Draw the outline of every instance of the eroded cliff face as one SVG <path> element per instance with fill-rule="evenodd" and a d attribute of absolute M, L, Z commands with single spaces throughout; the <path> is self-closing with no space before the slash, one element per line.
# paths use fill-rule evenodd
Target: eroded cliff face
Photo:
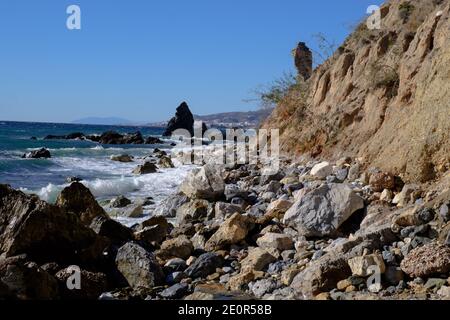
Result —
<path fill-rule="evenodd" d="M 450 0 L 425 0 L 417 1 L 391 0 L 382 6 L 382 25 L 380 30 L 369 30 L 364 21 L 327 62 L 316 68 L 311 77 L 300 89 L 292 90 L 264 124 L 264 128 L 280 128 L 282 150 L 299 155 L 309 155 L 313 157 L 336 158 L 352 156 L 360 159 L 365 166 L 374 166 L 401 175 L 405 180 L 422 182 L 434 179 L 449 170 L 450 150 Z"/>

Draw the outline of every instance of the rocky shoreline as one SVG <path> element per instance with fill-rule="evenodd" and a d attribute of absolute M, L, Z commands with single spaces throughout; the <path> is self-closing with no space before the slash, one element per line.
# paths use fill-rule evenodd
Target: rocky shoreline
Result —
<path fill-rule="evenodd" d="M 23 299 L 172 299 L 325 299 L 329 300 L 362 299 L 450 299 L 450 210 L 449 176 L 432 185 L 404 184 L 400 178 L 373 168 L 367 169 L 355 159 L 344 158 L 332 163 L 282 160 L 280 172 L 270 175 L 261 175 L 261 165 L 216 165 L 209 163 L 192 171 L 174 195 L 165 200 L 148 220 L 129 228 L 110 218 L 85 186 L 76 181 L 60 193 L 55 206 L 0 184 L 0 298 Z M 74 265 L 80 268 L 81 289 L 70 290 L 66 284 L 72 275 Z"/>

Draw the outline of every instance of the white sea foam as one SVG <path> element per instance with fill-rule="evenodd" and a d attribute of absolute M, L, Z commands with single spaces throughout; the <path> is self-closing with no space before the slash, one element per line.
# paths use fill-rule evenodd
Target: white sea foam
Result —
<path fill-rule="evenodd" d="M 91 181 L 84 181 L 82 182 L 85 186 L 89 188 L 92 193 L 95 197 L 106 197 L 111 196 L 124 195 L 138 191 L 144 187 L 144 182 L 136 178 L 130 177 L 122 177 L 119 179 L 114 179 L 106 180 L 98 179 Z"/>

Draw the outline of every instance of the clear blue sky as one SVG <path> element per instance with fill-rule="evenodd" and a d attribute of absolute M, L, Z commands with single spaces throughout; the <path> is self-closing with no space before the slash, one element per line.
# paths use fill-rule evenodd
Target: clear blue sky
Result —
<path fill-rule="evenodd" d="M 252 90 L 293 69 L 291 51 L 298 41 L 306 41 L 313 49 L 315 45 L 312 35 L 321 32 L 340 44 L 350 32 L 350 27 L 364 16 L 369 4 L 380 4 L 382 0 L 324 0 L 320 1 L 276 0 L 76 0 L 1 0 L 0 5 L 0 120 L 68 122 L 79 118 L 91 116 L 115 116 L 137 121 L 153 122 L 168 119 L 181 101 L 186 100 L 195 114 L 204 114 L 255 109 L 255 105 L 243 101 L 252 97 Z M 82 13 L 82 30 L 69 31 L 66 27 L 66 7 L 72 4 L 80 5 Z"/>

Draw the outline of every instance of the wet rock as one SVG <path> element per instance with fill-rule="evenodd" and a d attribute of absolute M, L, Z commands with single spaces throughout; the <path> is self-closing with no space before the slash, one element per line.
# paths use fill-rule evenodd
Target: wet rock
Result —
<path fill-rule="evenodd" d="M 169 196 L 160 203 L 157 207 L 154 212 L 154 215 L 158 216 L 171 217 L 175 217 L 176 215 L 177 209 L 185 203 L 189 201 L 188 197 L 183 194 L 174 194 Z"/>
<path fill-rule="evenodd" d="M 112 155 L 110 158 L 110 160 L 118 162 L 127 163 L 133 162 L 133 157 L 129 155 L 125 154 L 120 154 L 122 155 Z"/>
<path fill-rule="evenodd" d="M 325 179 L 325 178 L 333 173 L 333 169 L 332 165 L 328 162 L 322 162 L 320 163 L 315 165 L 311 170 L 310 174 L 320 179 Z"/>
<path fill-rule="evenodd" d="M 76 214 L 64 211 L 59 207 L 45 203 L 34 196 L 26 195 L 5 185 L 0 185 L 0 231 L 0 252 L 7 256 L 11 256 L 24 253 L 29 254 L 36 262 L 61 261 L 71 260 L 94 243 L 98 237 L 95 232 L 81 223 L 80 219 Z"/>
<path fill-rule="evenodd" d="M 175 167 L 171 159 L 167 156 L 161 156 L 158 161 L 158 166 L 161 168 L 173 168 Z"/>
<path fill-rule="evenodd" d="M 294 247 L 294 243 L 291 237 L 287 235 L 283 234 L 275 233 L 266 233 L 261 237 L 257 239 L 257 243 L 259 247 L 267 249 L 269 248 L 273 248 L 281 251 L 293 249 Z"/>
<path fill-rule="evenodd" d="M 42 149 L 32 151 L 23 155 L 22 158 L 29 159 L 37 159 L 44 158 L 46 159 L 51 158 L 51 155 L 49 150 L 44 148 L 40 148 Z"/>
<path fill-rule="evenodd" d="M 132 218 L 137 218 L 142 217 L 144 212 L 143 210 L 143 206 L 140 204 L 133 204 L 127 206 L 123 208 L 116 208 L 109 213 L 113 216 L 118 216 Z"/>
<path fill-rule="evenodd" d="M 103 216 L 99 216 L 94 218 L 91 223 L 90 228 L 95 231 L 98 235 L 106 237 L 112 240 L 113 243 L 117 244 L 121 244 L 128 241 L 132 240 L 132 233 L 131 229 L 112 219 Z"/>
<path fill-rule="evenodd" d="M 161 247 L 157 255 L 166 258 L 176 257 L 179 258 L 186 259 L 190 256 L 194 249 L 191 241 L 185 235 L 181 235 L 176 238 L 164 241 L 161 245 Z"/>
<path fill-rule="evenodd" d="M 74 182 L 79 182 L 83 181 L 83 179 L 79 177 L 67 177 L 66 180 L 66 182 L 70 184 Z"/>
<path fill-rule="evenodd" d="M 201 255 L 185 270 L 185 274 L 193 279 L 198 278 L 204 278 L 216 271 L 216 269 L 222 267 L 224 261 L 222 257 L 215 253 L 209 252 L 210 253 L 205 253 Z"/>
<path fill-rule="evenodd" d="M 167 156 L 167 153 L 163 150 L 161 150 L 157 148 L 156 147 L 153 151 L 153 155 L 158 158 L 160 158 L 164 156 Z"/>
<path fill-rule="evenodd" d="M 110 206 L 113 208 L 122 208 L 127 206 L 131 204 L 133 202 L 127 198 L 123 196 L 120 196 L 114 199 L 110 202 Z"/>
<path fill-rule="evenodd" d="M 153 254 L 145 250 L 144 248 L 133 242 L 129 242 L 119 248 L 116 258 L 116 262 L 117 268 L 125 278 L 130 286 L 135 289 L 142 288 L 152 289 L 153 287 L 162 283 L 164 279 L 164 275 Z"/>
<path fill-rule="evenodd" d="M 373 255 L 360 256 L 349 259 L 348 262 L 353 275 L 362 277 L 366 277 L 371 275 L 375 273 L 384 273 L 386 269 L 384 262 L 381 256 L 377 254 L 371 254 Z"/>
<path fill-rule="evenodd" d="M 401 269 L 411 277 L 426 277 L 435 274 L 444 274 L 450 272 L 450 247 L 433 242 L 413 250 L 407 255 L 401 263 Z"/>
<path fill-rule="evenodd" d="M 187 177 L 180 186 L 180 190 L 187 196 L 192 199 L 197 199 L 214 200 L 221 197 L 224 193 L 225 185 L 220 171 L 221 171 L 220 167 L 218 166 L 208 164 L 204 166 L 199 169 L 194 169 Z"/>
<path fill-rule="evenodd" d="M 238 213 L 235 213 L 223 223 L 215 233 L 211 237 L 205 244 L 205 249 L 209 251 L 212 250 L 219 250 L 227 246 L 238 243 L 243 240 L 244 240 L 252 226 L 252 224 L 249 218 Z"/>
<path fill-rule="evenodd" d="M 160 139 L 156 137 L 151 137 L 151 136 L 146 138 L 144 143 L 148 145 L 149 144 L 163 144 L 164 142 Z"/>
<path fill-rule="evenodd" d="M 56 201 L 56 205 L 57 205 L 66 211 L 76 214 L 85 225 L 90 225 L 93 219 L 98 216 L 107 217 L 107 215 L 101 206 L 97 202 L 92 194 L 89 189 L 82 184 L 75 182 L 61 191 Z"/>
<path fill-rule="evenodd" d="M 308 236 L 329 236 L 335 234 L 339 227 L 358 210 L 364 207 L 364 200 L 359 196 L 346 184 L 331 184 L 329 185 L 323 185 L 307 193 L 296 202 L 286 213 L 283 220 L 285 224 L 293 227 L 299 231 L 301 235 Z"/>
<path fill-rule="evenodd" d="M 140 165 L 135 168 L 132 173 L 138 175 L 143 175 L 147 174 L 156 173 L 157 172 L 157 168 L 155 164 L 150 162 L 146 162 L 142 165 Z"/>
<path fill-rule="evenodd" d="M 102 273 L 98 273 L 90 272 L 85 270 L 75 270 L 70 267 L 58 271 L 55 276 L 58 279 L 61 295 L 63 299 L 86 299 L 95 300 L 99 298 L 101 294 L 107 290 L 107 276 Z M 80 288 L 72 290 L 68 289 L 67 282 L 72 275 L 78 271 L 80 271 Z"/>
<path fill-rule="evenodd" d="M 166 299 L 179 299 L 186 295 L 188 291 L 189 286 L 186 284 L 182 283 L 178 283 L 164 290 L 160 293 L 160 296 Z"/>

